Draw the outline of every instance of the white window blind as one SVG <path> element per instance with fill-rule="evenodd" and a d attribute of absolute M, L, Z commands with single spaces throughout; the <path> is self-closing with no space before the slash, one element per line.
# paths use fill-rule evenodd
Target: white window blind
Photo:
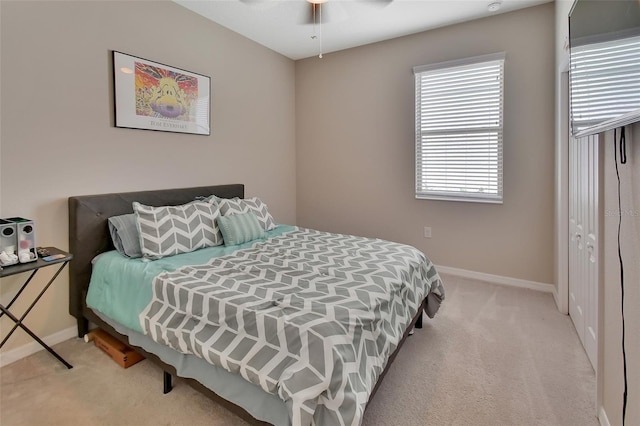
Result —
<path fill-rule="evenodd" d="M 636 36 L 617 40 L 590 44 L 573 47 L 571 51 L 571 113 L 572 129 L 574 134 L 584 129 L 598 124 L 604 121 L 640 108 L 640 36 Z"/>
<path fill-rule="evenodd" d="M 503 194 L 502 151 L 504 72 L 505 53 L 500 53 L 462 60 L 414 68 L 416 107 L 416 198 L 502 203 Z"/>

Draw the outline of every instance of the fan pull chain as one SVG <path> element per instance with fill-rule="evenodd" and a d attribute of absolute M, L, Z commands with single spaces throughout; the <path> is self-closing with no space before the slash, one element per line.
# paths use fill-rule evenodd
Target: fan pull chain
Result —
<path fill-rule="evenodd" d="M 322 34 L 322 2 L 318 1 L 310 1 L 312 5 L 313 23 L 313 33 L 311 37 L 312 41 L 313 40 L 319 39 L 319 58 L 323 58 Z M 319 19 L 316 19 L 316 8 L 318 11 Z M 318 36 L 316 36 L 316 25 L 318 28 Z"/>
<path fill-rule="evenodd" d="M 313 23 L 313 33 L 311 37 L 311 39 L 315 40 L 317 38 L 316 33 L 317 20 L 316 19 L 316 4 L 312 2 Z"/>

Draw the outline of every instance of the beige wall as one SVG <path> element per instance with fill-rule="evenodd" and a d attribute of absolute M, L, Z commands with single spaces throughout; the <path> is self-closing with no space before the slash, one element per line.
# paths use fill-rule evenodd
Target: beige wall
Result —
<path fill-rule="evenodd" d="M 294 62 L 205 19 L 171 2 L 15 2 L 1 1 L 1 109 L 1 217 L 22 216 L 36 220 L 38 244 L 68 248 L 67 197 L 73 195 L 244 182 L 248 195 L 259 195 L 267 202 L 278 222 L 296 223 L 295 158 Z M 212 84 L 211 137 L 113 128 L 111 50 L 117 50 L 210 76 Z M 47 336 L 74 325 L 67 311 L 68 277 L 66 271 L 25 321 L 38 335 Z M 3 303 L 17 291 L 20 279 L 4 278 L 0 288 Z M 32 341 L 20 330 L 8 342 L 3 352 Z M 45 279 L 39 278 L 28 292 L 27 299 Z M 4 317 L 0 325 L 4 331 L 10 324 Z M 52 274 L 53 268 L 39 272 L 42 277 Z"/>
<path fill-rule="evenodd" d="M 604 255 L 603 312 L 604 337 L 603 346 L 603 371 L 598 382 L 603 391 L 602 405 L 611 425 L 622 425 L 622 394 L 624 387 L 623 382 L 621 300 L 620 270 L 617 239 L 619 215 L 622 214 L 621 237 L 621 248 L 624 270 L 625 325 L 628 385 L 628 405 L 625 425 L 640 425 L 640 334 L 637 329 L 640 322 L 640 308 L 638 304 L 640 297 L 640 122 L 628 127 L 626 131 L 632 130 L 632 135 L 627 134 L 627 165 L 619 164 L 621 204 L 618 208 L 618 183 L 615 168 L 613 132 L 607 132 L 604 145 Z"/>
<path fill-rule="evenodd" d="M 425 251 L 436 264 L 545 283 L 553 283 L 554 68 L 554 5 L 549 4 L 326 55 L 323 59 L 312 58 L 296 62 L 297 211 L 299 225 L 325 230 L 385 238 L 411 244 Z M 411 67 L 505 51 L 504 205 L 422 200 L 414 198 L 414 81 Z M 432 239 L 423 238 L 423 226 L 432 226 Z"/>

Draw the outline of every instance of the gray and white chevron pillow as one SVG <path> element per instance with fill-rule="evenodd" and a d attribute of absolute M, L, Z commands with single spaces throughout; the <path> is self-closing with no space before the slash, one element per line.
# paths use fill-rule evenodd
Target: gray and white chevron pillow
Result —
<path fill-rule="evenodd" d="M 140 236 L 140 242 L 143 258 L 153 260 L 182 253 L 191 252 L 201 248 L 213 246 L 222 245 L 223 241 L 222 235 L 217 225 L 216 220 L 220 213 L 217 206 L 206 202 L 192 202 L 178 206 L 153 207 L 134 202 L 133 207 Z"/>
<path fill-rule="evenodd" d="M 219 202 L 221 216 L 226 216 L 251 212 L 255 213 L 256 217 L 263 228 L 266 231 L 276 228 L 276 224 L 273 218 L 269 212 L 266 204 L 256 197 L 245 199 L 233 198 L 235 199 L 221 199 Z"/>

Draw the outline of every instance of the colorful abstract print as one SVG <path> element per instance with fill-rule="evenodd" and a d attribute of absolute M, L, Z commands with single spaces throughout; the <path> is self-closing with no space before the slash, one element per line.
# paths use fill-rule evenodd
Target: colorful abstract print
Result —
<path fill-rule="evenodd" d="M 198 78 L 159 67 L 135 61 L 135 89 L 136 115 L 190 122 L 196 122 L 198 99 Z"/>

